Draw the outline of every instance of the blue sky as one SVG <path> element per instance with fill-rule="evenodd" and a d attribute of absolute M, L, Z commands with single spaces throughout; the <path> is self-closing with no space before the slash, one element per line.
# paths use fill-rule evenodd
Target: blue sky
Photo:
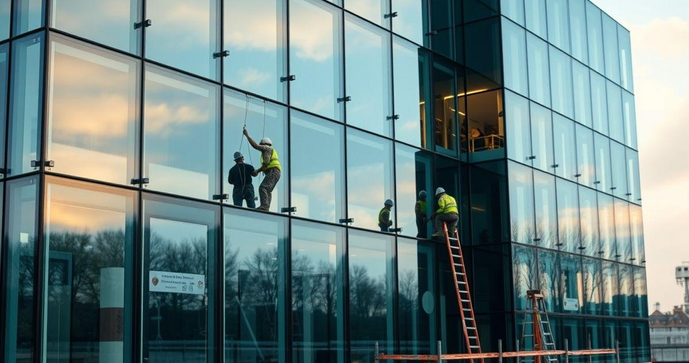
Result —
<path fill-rule="evenodd" d="M 689 211 L 689 142 L 686 136 L 689 131 L 689 29 L 689 0 L 591 0 L 631 32 L 638 134 L 645 235 L 649 305 L 660 302 L 662 311 L 666 311 L 683 302 L 683 289 L 676 284 L 674 278 L 674 267 L 689 259 L 689 234 L 687 230 Z"/>

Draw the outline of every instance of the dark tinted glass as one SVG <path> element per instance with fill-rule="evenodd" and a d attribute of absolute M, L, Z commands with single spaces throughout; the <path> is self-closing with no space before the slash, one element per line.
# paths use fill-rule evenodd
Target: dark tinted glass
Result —
<path fill-rule="evenodd" d="M 472 237 L 474 244 L 484 243 L 505 242 L 509 240 L 509 229 L 507 221 L 507 192 L 505 162 L 494 162 L 472 166 L 471 175 L 471 204 Z"/>

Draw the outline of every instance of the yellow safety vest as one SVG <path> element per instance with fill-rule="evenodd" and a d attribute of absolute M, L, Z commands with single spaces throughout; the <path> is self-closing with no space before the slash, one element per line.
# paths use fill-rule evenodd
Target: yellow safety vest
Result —
<path fill-rule="evenodd" d="M 419 206 L 419 209 L 420 213 L 425 214 L 427 213 L 427 205 L 425 201 L 423 200 L 419 200 L 415 203 Z"/>
<path fill-rule="evenodd" d="M 437 211 L 438 214 L 458 213 L 458 210 L 456 202 L 454 198 L 444 193 L 438 200 L 438 204 L 439 208 Z"/>
<path fill-rule="evenodd" d="M 384 225 L 384 222 L 382 218 L 383 214 L 383 213 L 387 211 L 385 207 L 379 212 L 378 221 L 379 226 L 388 226 L 388 224 L 386 222 Z"/>
<path fill-rule="evenodd" d="M 265 165 L 265 170 L 271 169 L 272 168 L 276 168 L 281 171 L 281 166 L 279 160 L 278 155 L 275 149 L 271 148 L 272 149 L 272 153 L 270 159 L 267 161 L 264 160 L 264 155 L 265 154 L 261 153 L 261 162 L 264 167 Z"/>

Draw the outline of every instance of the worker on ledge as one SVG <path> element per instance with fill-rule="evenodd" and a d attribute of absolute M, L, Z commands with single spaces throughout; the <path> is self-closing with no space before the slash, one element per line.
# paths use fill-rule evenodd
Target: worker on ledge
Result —
<path fill-rule="evenodd" d="M 232 195 L 233 205 L 241 207 L 245 200 L 248 208 L 255 208 L 255 193 L 252 181 L 252 176 L 255 170 L 253 166 L 244 162 L 244 156 L 238 151 L 234 153 L 234 160 L 236 165 L 231 168 L 229 172 L 228 179 L 229 184 L 234 186 Z"/>
<path fill-rule="evenodd" d="M 417 237 L 422 238 L 427 238 L 427 205 L 426 200 L 427 194 L 425 190 L 421 190 L 418 194 L 417 200 L 415 204 L 415 211 L 417 231 Z"/>
<path fill-rule="evenodd" d="M 440 237 L 444 236 L 443 227 L 443 223 L 447 223 L 448 234 L 453 235 L 455 231 L 457 223 L 459 219 L 458 210 L 456 200 L 445 192 L 444 188 L 440 187 L 436 189 L 435 195 L 438 200 L 438 210 L 432 214 L 431 219 L 435 219 L 434 223 L 435 227 L 435 231 L 432 237 Z"/>
<path fill-rule="evenodd" d="M 379 213 L 378 220 L 378 225 L 382 232 L 389 232 L 389 228 L 393 225 L 393 223 L 390 218 L 391 209 L 394 205 L 394 201 L 388 199 L 384 202 L 384 206 Z"/>
<path fill-rule="evenodd" d="M 261 167 L 253 172 L 252 176 L 257 176 L 260 172 L 264 172 L 264 179 L 259 187 L 260 206 L 256 210 L 269 211 L 272 197 L 272 192 L 281 177 L 281 167 L 277 153 L 273 147 L 270 138 L 264 137 L 258 145 L 249 135 L 248 131 L 244 127 L 243 133 L 252 147 L 261 152 Z"/>

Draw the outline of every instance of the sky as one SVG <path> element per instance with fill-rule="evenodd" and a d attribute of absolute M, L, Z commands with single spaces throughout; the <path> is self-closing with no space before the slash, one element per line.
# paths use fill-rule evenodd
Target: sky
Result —
<path fill-rule="evenodd" d="M 668 311 L 683 302 L 683 288 L 677 285 L 673 269 L 689 259 L 689 166 L 689 98 L 689 0 L 591 0 L 631 32 L 634 85 L 637 119 L 644 224 L 649 307 L 652 313 L 656 302 L 661 303 L 661 311 Z"/>

